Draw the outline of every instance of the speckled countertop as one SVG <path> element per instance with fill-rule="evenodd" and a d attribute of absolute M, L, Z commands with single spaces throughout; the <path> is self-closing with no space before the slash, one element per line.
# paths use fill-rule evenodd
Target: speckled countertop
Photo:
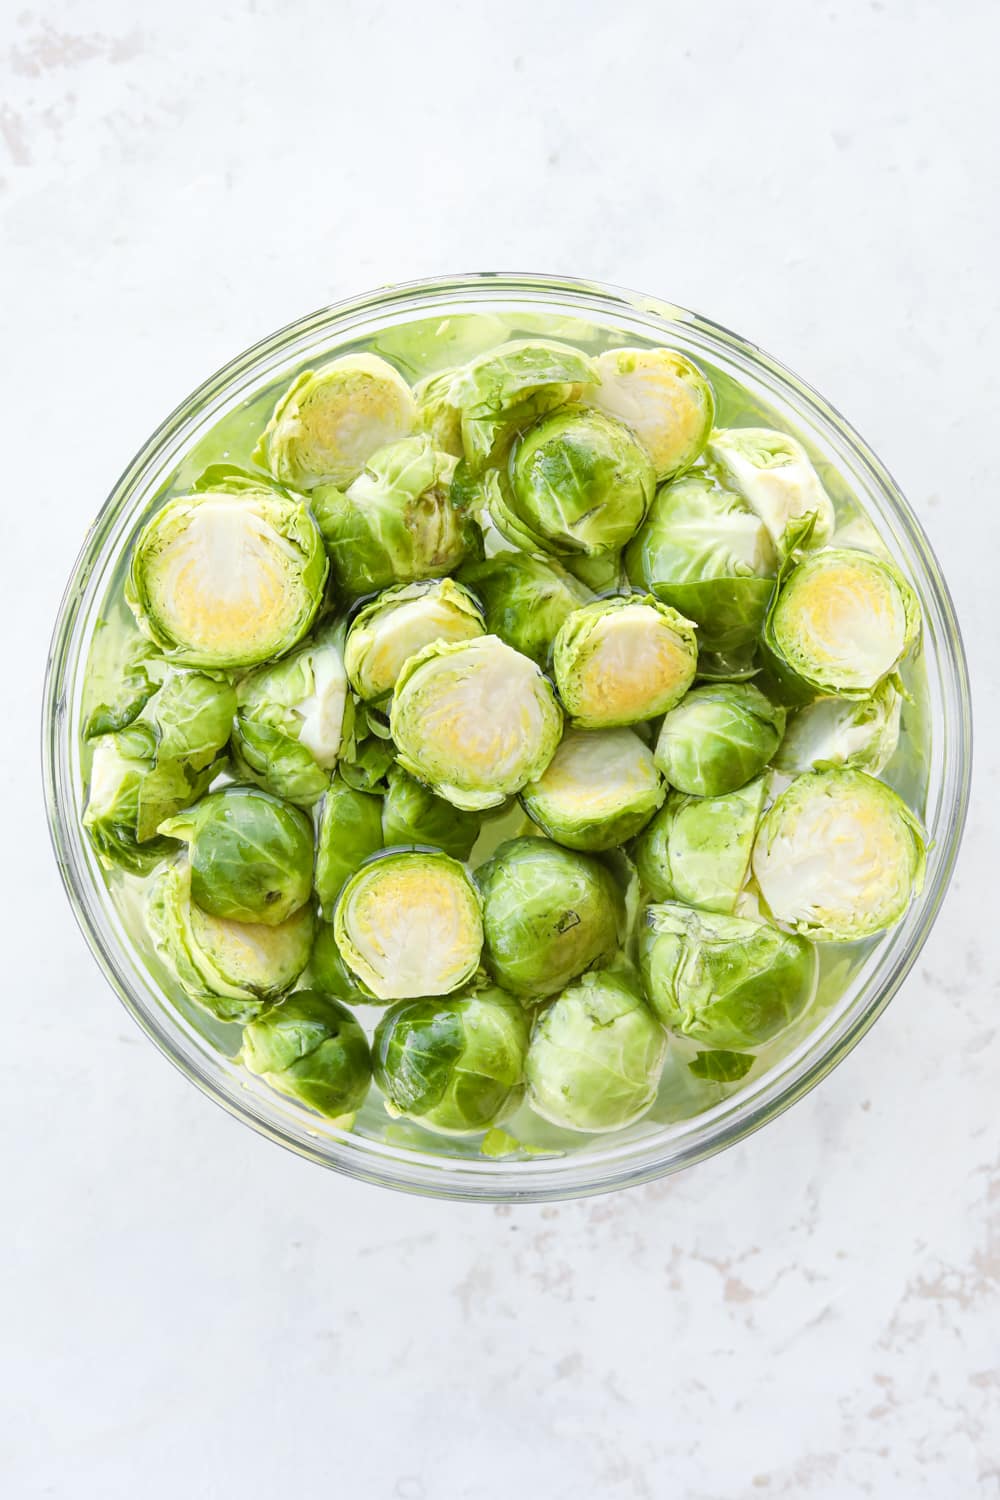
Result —
<path fill-rule="evenodd" d="M 995 69 L 1000 13 L 988 0 L 662 5 L 301 3 L 48 4 L 7 11 L 0 51 L 4 471 L 0 607 L 4 615 L 2 1140 L 0 1490 L 12 1500 L 220 1500 L 300 1492 L 396 1500 L 584 1500 L 962 1499 L 1000 1494 L 1000 1139 L 996 890 L 1000 716 L 996 691 L 998 318 Z M 47 846 L 35 765 L 38 692 L 55 604 L 88 522 L 124 462 L 167 409 L 230 354 L 307 309 L 382 281 L 489 266 L 575 272 L 643 288 L 706 312 L 777 352 L 846 412 L 893 469 L 926 526 L 954 590 L 980 692 L 974 812 L 953 890 L 916 971 L 875 1031 L 820 1089 L 760 1135 L 686 1175 L 642 1190 L 560 1207 L 484 1209 L 410 1200 L 328 1177 L 233 1124 L 156 1055 L 112 997 L 77 935 Z"/>

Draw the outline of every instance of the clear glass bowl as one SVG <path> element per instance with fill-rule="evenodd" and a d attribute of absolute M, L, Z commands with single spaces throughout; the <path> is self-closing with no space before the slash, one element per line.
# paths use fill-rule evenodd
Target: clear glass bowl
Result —
<path fill-rule="evenodd" d="M 237 1118 L 304 1157 L 358 1178 L 417 1193 L 473 1200 L 543 1200 L 587 1195 L 647 1181 L 703 1159 L 754 1131 L 813 1087 L 855 1045 L 887 1005 L 914 962 L 942 903 L 955 860 L 967 807 L 971 746 L 970 704 L 965 659 L 951 599 L 927 539 L 889 474 L 856 432 L 816 392 L 770 357 L 720 326 L 655 299 L 592 283 L 544 277 L 482 274 L 395 286 L 316 312 L 257 344 L 206 381 L 154 433 L 129 465 L 90 529 L 62 601 L 51 646 L 44 697 L 43 762 L 51 834 L 66 889 L 85 937 L 113 988 L 149 1037 L 188 1078 Z M 853 954 L 847 989 L 818 1013 L 767 1070 L 688 1119 L 677 1107 L 617 1135 L 587 1138 L 573 1149 L 515 1160 L 486 1159 L 459 1143 L 383 1125 L 360 1135 L 341 1132 L 244 1073 L 167 996 L 133 941 L 80 827 L 82 784 L 78 738 L 81 692 L 92 635 L 109 584 L 143 512 L 169 481 L 183 458 L 223 417 L 243 411 L 261 391 L 317 357 L 422 320 L 443 365 L 468 355 L 448 348 L 469 312 L 525 328 L 572 336 L 584 325 L 594 342 L 668 343 L 737 381 L 784 425 L 804 436 L 829 477 L 839 474 L 862 503 L 919 593 L 923 607 L 928 735 L 924 814 L 930 846 L 925 888 L 902 922 L 883 939 Z"/>

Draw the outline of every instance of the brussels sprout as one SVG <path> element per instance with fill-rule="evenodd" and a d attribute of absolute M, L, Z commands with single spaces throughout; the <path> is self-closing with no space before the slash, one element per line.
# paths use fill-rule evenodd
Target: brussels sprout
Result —
<path fill-rule="evenodd" d="M 124 594 L 141 630 L 170 660 L 194 666 L 224 668 L 251 666 L 286 652 L 306 634 L 322 601 L 329 564 L 316 522 L 304 504 L 259 479 L 252 482 L 237 473 L 219 469 L 213 487 L 169 500 L 146 524 L 134 545 Z"/>
<path fill-rule="evenodd" d="M 464 566 L 459 576 L 481 602 L 487 630 L 545 669 L 551 659 L 553 639 L 568 615 L 591 599 L 591 591 L 553 561 L 544 561 L 521 552 L 503 550 L 478 562 Z"/>
<path fill-rule="evenodd" d="M 460 411 L 463 451 L 473 473 L 479 473 L 488 463 L 495 462 L 513 435 L 556 407 L 577 398 L 584 383 L 597 379 L 594 361 L 568 345 L 538 342 L 512 342 L 487 352 L 456 373 L 447 397 L 450 404 Z"/>
<path fill-rule="evenodd" d="M 584 391 L 583 401 L 629 427 L 652 459 L 658 481 L 668 479 L 690 467 L 701 454 L 712 430 L 715 414 L 715 401 L 712 386 L 697 366 L 677 351 L 664 348 L 622 348 L 606 351 L 596 361 L 601 383 Z"/>
<path fill-rule="evenodd" d="M 834 697 L 819 698 L 799 709 L 792 715 L 774 763 L 776 769 L 788 775 L 840 767 L 856 768 L 877 776 L 890 761 L 898 745 L 902 698 L 894 682 L 887 677 L 869 698 L 849 699 Z"/>
<path fill-rule="evenodd" d="M 618 728 L 601 730 L 568 729 L 544 773 L 524 789 L 521 800 L 526 812 L 552 839 L 573 849 L 596 851 L 612 849 L 637 834 L 663 802 L 666 791 L 649 749 L 631 729 Z"/>
<path fill-rule="evenodd" d="M 768 792 L 769 778 L 765 774 L 738 790 L 722 796 L 698 798 L 671 791 L 663 807 L 636 841 L 633 853 L 642 883 L 655 901 L 674 899 L 708 911 L 732 914 L 747 877 L 756 832 Z"/>
<path fill-rule="evenodd" d="M 551 685 L 534 663 L 492 635 L 463 643 L 431 645 L 407 662 L 397 681 L 390 722 L 401 765 L 459 808 L 482 809 L 498 805 L 542 772 L 556 751 L 563 720 Z"/>
<path fill-rule="evenodd" d="M 204 797 L 191 809 L 160 824 L 160 833 L 189 843 L 192 900 L 209 915 L 246 923 L 281 924 L 311 898 L 314 830 L 301 810 L 255 787 L 230 786 Z"/>
<path fill-rule="evenodd" d="M 493 978 L 506 989 L 532 999 L 554 994 L 587 969 L 604 966 L 613 958 L 625 926 L 625 902 L 613 877 L 599 860 L 563 848 L 546 839 L 532 836 L 506 841 L 475 874 L 483 899 L 484 946 L 482 962 Z"/>
<path fill-rule="evenodd" d="M 317 802 L 327 788 L 344 739 L 348 689 L 343 660 L 343 627 L 329 625 L 298 651 L 278 664 L 252 672 L 240 682 L 237 692 L 238 709 L 232 737 L 233 758 L 241 775 L 277 795 L 307 807 Z"/>
<path fill-rule="evenodd" d="M 381 828 L 383 844 L 388 848 L 403 846 L 434 846 L 460 861 L 467 860 L 480 831 L 482 815 L 475 811 L 459 809 L 405 772 L 400 766 L 393 766 L 388 775 L 388 786 L 382 803 Z"/>
<path fill-rule="evenodd" d="M 793 568 L 781 584 L 765 621 L 764 640 L 779 672 L 816 693 L 865 697 L 896 667 L 914 643 L 920 631 L 920 609 L 912 589 L 892 563 L 864 552 L 847 549 L 831 549 L 810 555 Z"/>
<path fill-rule="evenodd" d="M 763 819 L 753 851 L 753 871 L 765 905 L 774 919 L 818 940 L 849 941 L 870 936 L 898 922 L 924 881 L 925 848 L 918 822 L 896 792 L 862 771 L 841 768 L 798 777 L 777 799 Z"/>
<path fill-rule="evenodd" d="M 380 798 L 349 786 L 339 775 L 335 775 L 323 800 L 319 817 L 316 847 L 315 888 L 324 916 L 329 918 L 341 889 L 346 881 L 365 861 L 382 848 L 382 804 Z"/>
<path fill-rule="evenodd" d="M 494 524 L 512 543 L 525 549 L 560 554 L 600 554 L 620 550 L 643 522 L 656 485 L 650 460 L 626 427 L 597 412 L 572 406 L 542 419 L 524 435 L 512 451 L 508 472 L 502 473 L 489 493 L 489 505 Z"/>
<path fill-rule="evenodd" d="M 529 1104 L 541 1117 L 567 1129 L 597 1133 L 620 1129 L 638 1120 L 654 1102 L 666 1050 L 666 1035 L 643 1002 L 638 987 L 628 974 L 605 970 L 584 974 L 541 1011 L 534 1024 L 525 1067 Z"/>
<path fill-rule="evenodd" d="M 263 1077 L 278 1092 L 296 1099 L 345 1128 L 349 1128 L 368 1091 L 371 1079 L 371 1057 L 365 1032 L 347 1008 L 324 993 L 301 989 L 246 1024 L 238 1059 L 252 1074 Z"/>
<path fill-rule="evenodd" d="M 452 386 L 459 371 L 455 367 L 427 376 L 413 387 L 413 393 L 417 407 L 417 422 L 420 429 L 426 433 L 437 450 L 460 459 L 464 453 L 462 441 L 461 412 L 451 403 L 450 394 Z"/>
<path fill-rule="evenodd" d="M 592 594 L 603 595 L 618 592 L 626 593 L 630 591 L 628 580 L 624 571 L 624 554 L 617 550 L 593 555 L 577 554 L 564 557 L 563 564 L 567 572 Z"/>
<path fill-rule="evenodd" d="M 204 794 L 217 772 L 214 763 L 227 742 L 235 706 L 235 693 L 230 684 L 196 672 L 171 671 L 159 686 L 151 682 L 143 703 L 134 680 L 125 687 L 124 701 L 92 718 L 88 726 L 132 718 L 116 733 L 104 733 L 94 740 L 84 827 L 104 864 L 117 864 L 136 873 L 144 873 L 175 845 L 158 835 L 159 825 Z"/>
<path fill-rule="evenodd" d="M 785 712 L 750 683 L 722 683 L 701 686 L 691 691 L 663 720 L 655 750 L 656 763 L 670 785 L 693 796 L 715 797 L 736 790 L 758 775 L 774 756 L 784 732 Z"/>
<path fill-rule="evenodd" d="M 363 866 L 343 887 L 334 915 L 334 933 L 342 958 L 354 974 L 380 1001 L 449 994 L 469 981 L 478 967 L 483 939 L 482 918 L 478 893 L 462 865 L 440 852 L 386 853 Z"/>
<path fill-rule="evenodd" d="M 362 699 L 376 701 L 389 697 L 404 663 L 430 643 L 463 641 L 486 633 L 482 613 L 465 588 L 448 579 L 413 583 L 385 591 L 359 611 L 350 625 L 345 650 L 345 666 L 352 688 Z"/>
<path fill-rule="evenodd" d="M 564 621 L 555 640 L 553 656 L 555 678 L 562 702 L 574 725 L 586 728 L 616 727 L 654 718 L 671 708 L 683 697 L 694 679 L 698 653 L 693 625 L 675 610 L 647 595 L 598 600 L 579 609 Z"/>
<path fill-rule="evenodd" d="M 646 995 L 663 1024 L 670 1030 L 714 1048 L 751 1048 L 761 1046 L 784 1031 L 805 1012 L 815 993 L 817 968 L 815 948 L 802 937 L 782 932 L 765 923 L 729 915 L 694 910 L 687 906 L 668 902 L 647 907 L 639 936 L 640 964 Z"/>
<path fill-rule="evenodd" d="M 647 590 L 697 624 L 701 650 L 727 652 L 755 643 L 762 628 L 778 564 L 765 524 L 736 495 L 708 475 L 698 471 L 659 489 L 646 519 L 625 551 L 626 570 L 633 585 Z"/>
<path fill-rule="evenodd" d="M 523 1098 L 524 1063 L 528 1045 L 528 1021 L 516 1000 L 494 987 L 485 987 L 442 1000 L 418 999 L 394 1006 L 380 1019 L 373 1045 L 375 1077 L 390 1115 L 404 1116 L 439 1134 L 474 1135 L 511 1116 Z"/>
<path fill-rule="evenodd" d="M 788 434 L 764 428 L 734 428 L 712 432 L 708 445 L 708 455 L 719 468 L 727 482 L 743 496 L 749 506 L 763 521 L 780 553 L 784 556 L 796 546 L 802 522 L 809 515 L 814 518 L 809 545 L 822 545 L 830 538 L 836 523 L 833 505 L 802 445 Z"/>
<path fill-rule="evenodd" d="M 360 353 L 340 357 L 298 376 L 279 400 L 252 457 L 282 482 L 302 491 L 327 483 L 344 486 L 357 477 L 376 450 L 407 437 L 416 426 L 416 406 L 409 386 L 392 366 L 372 354 Z"/>
<path fill-rule="evenodd" d="M 319 486 L 312 495 L 313 509 L 329 553 L 333 578 L 343 592 L 356 598 L 393 585 L 449 574 L 465 560 L 482 554 L 482 537 L 473 518 L 451 493 L 455 459 L 434 450 L 427 435 L 419 435 L 378 450 L 346 491 L 330 485 Z"/>
<path fill-rule="evenodd" d="M 271 1001 L 292 986 L 308 962 L 313 938 L 313 911 L 307 903 L 278 925 L 237 922 L 209 915 L 191 900 L 191 867 L 184 861 L 168 865 L 155 878 L 147 895 L 147 925 L 157 951 L 172 970 L 185 993 L 222 1021 L 242 1022 L 253 1018 Z"/>

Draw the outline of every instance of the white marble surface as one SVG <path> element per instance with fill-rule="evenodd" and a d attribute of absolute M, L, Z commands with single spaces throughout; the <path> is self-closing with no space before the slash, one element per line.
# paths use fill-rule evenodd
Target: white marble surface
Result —
<path fill-rule="evenodd" d="M 386 1500 L 657 1499 L 959 1500 L 1000 1494 L 1000 1136 L 997 1032 L 997 493 L 998 327 L 995 64 L 1000 14 L 989 1 L 548 4 L 210 3 L 26 2 L 4 12 L 0 130 L 5 444 L 0 605 L 5 620 L 2 1115 L 0 1491 L 11 1500 L 222 1500 L 306 1491 Z M 910 495 L 951 577 L 979 686 L 975 807 L 956 882 L 917 971 L 871 1036 L 819 1090 L 764 1133 L 691 1173 L 645 1190 L 559 1207 L 493 1210 L 408 1200 L 327 1176 L 233 1124 L 147 1046 L 105 986 L 74 927 L 45 841 L 33 727 L 50 621 L 85 528 L 120 467 L 166 410 L 230 354 L 306 309 L 383 281 L 488 266 L 576 272 L 640 287 L 705 311 L 773 349 L 830 396 L 875 444 Z"/>

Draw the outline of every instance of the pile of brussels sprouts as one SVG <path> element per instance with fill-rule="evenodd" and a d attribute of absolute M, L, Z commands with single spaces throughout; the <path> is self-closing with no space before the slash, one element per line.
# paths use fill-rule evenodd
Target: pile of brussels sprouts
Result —
<path fill-rule="evenodd" d="M 124 595 L 138 628 L 112 690 L 84 725 L 89 775 L 85 827 L 102 861 L 145 879 L 147 925 L 158 954 L 189 999 L 242 1030 L 239 1058 L 248 1071 L 342 1126 L 350 1126 L 374 1079 L 388 1112 L 447 1135 L 487 1132 L 526 1102 L 543 1119 L 573 1131 L 608 1132 L 636 1122 L 655 1100 L 670 1034 L 696 1045 L 693 1073 L 728 1085 L 746 1076 L 760 1050 L 804 1015 L 816 991 L 816 943 L 867 939 L 901 918 L 922 877 L 924 849 L 916 818 L 879 776 L 897 746 L 903 690 L 896 671 L 919 637 L 919 608 L 909 585 L 883 553 L 838 544 L 833 505 L 806 451 L 792 435 L 752 426 L 716 430 L 712 385 L 685 356 L 665 348 L 613 349 L 594 358 L 564 343 L 512 342 L 412 386 L 375 354 L 348 354 L 301 374 L 279 399 L 246 469 L 217 465 L 155 509 L 132 544 Z M 358 1017 L 384 1006 L 371 1043 Z"/>

